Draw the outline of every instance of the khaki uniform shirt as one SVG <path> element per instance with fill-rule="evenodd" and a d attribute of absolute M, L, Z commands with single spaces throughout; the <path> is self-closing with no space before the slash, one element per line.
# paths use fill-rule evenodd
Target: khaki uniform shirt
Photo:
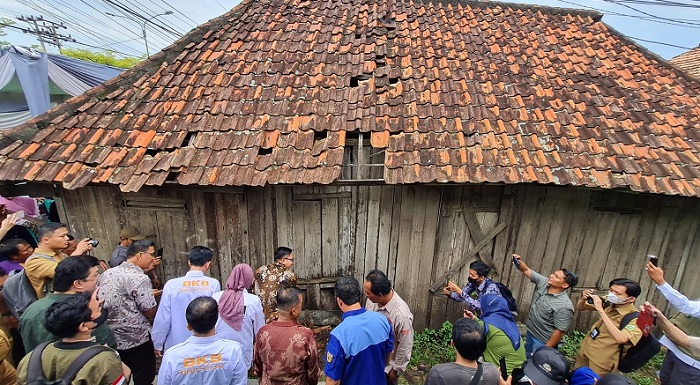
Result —
<path fill-rule="evenodd" d="M 609 368 L 612 372 L 618 365 L 620 354 L 620 347 L 613 337 L 610 332 L 601 319 L 594 324 L 591 330 L 586 336 L 583 341 L 580 350 L 580 354 L 584 356 L 591 362 L 602 368 Z M 609 306 L 605 309 L 605 312 L 618 329 L 624 315 L 637 311 L 633 304 L 626 304 L 619 307 Z M 625 345 L 625 349 L 637 343 L 643 335 L 642 330 L 636 324 L 636 318 L 633 318 L 621 332 L 630 340 Z M 591 336 L 595 329 L 598 334 L 594 340 Z M 588 309 L 596 310 L 593 305 L 586 304 Z"/>
<path fill-rule="evenodd" d="M 411 357 L 414 335 L 414 331 L 412 326 L 413 316 L 408 306 L 394 290 L 393 297 L 383 308 L 368 299 L 366 303 L 366 310 L 378 312 L 386 316 L 389 320 L 392 326 L 395 341 L 393 350 L 390 355 L 390 359 L 389 363 L 385 368 L 386 373 L 393 369 L 400 373 L 405 371 Z"/>
<path fill-rule="evenodd" d="M 65 254 L 59 251 L 53 254 L 46 254 L 37 250 L 29 257 L 25 263 L 24 270 L 37 295 L 37 299 L 42 299 L 45 295 L 45 287 L 54 276 L 57 264 L 67 257 Z M 52 259 L 45 258 L 50 256 Z"/>
<path fill-rule="evenodd" d="M 272 320 L 277 318 L 277 308 L 276 299 L 277 291 L 282 287 L 287 287 L 296 286 L 297 279 L 295 274 L 281 263 L 277 262 L 269 265 L 260 267 L 255 274 L 255 291 L 262 303 L 263 312 L 265 316 L 266 324 Z"/>
<path fill-rule="evenodd" d="M 11 358 L 11 345 L 10 338 L 6 335 L 4 331 L 0 329 L 0 385 L 14 385 L 17 380 L 17 372 L 14 367 L 10 364 Z"/>

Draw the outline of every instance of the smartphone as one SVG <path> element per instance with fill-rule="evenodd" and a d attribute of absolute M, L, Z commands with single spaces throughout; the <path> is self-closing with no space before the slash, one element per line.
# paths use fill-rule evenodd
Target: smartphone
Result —
<path fill-rule="evenodd" d="M 507 370 L 505 357 L 500 357 L 499 360 L 499 364 L 501 376 L 502 377 L 504 381 L 508 379 L 508 374 Z"/>
<path fill-rule="evenodd" d="M 658 267 L 658 257 L 653 255 L 647 255 L 647 257 L 652 264 L 657 267 Z"/>
<path fill-rule="evenodd" d="M 515 257 L 512 257 L 513 263 L 517 269 L 520 269 L 520 260 Z"/>
<path fill-rule="evenodd" d="M 159 248 L 156 252 L 156 258 L 162 258 L 163 254 L 163 248 Z"/>

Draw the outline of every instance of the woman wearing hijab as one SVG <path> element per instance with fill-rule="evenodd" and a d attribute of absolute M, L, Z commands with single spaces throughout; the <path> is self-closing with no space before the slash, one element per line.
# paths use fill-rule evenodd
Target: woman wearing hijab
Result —
<path fill-rule="evenodd" d="M 254 274 L 252 268 L 246 264 L 238 264 L 233 269 L 226 283 L 225 291 L 214 293 L 213 297 L 219 304 L 219 319 L 216 326 L 216 333 L 223 338 L 240 342 L 246 367 L 250 368 L 253 357 L 253 343 L 254 337 L 265 322 L 260 299 L 255 295 L 247 292 L 254 282 Z"/>
<path fill-rule="evenodd" d="M 524 345 L 519 329 L 509 309 L 507 301 L 501 296 L 494 294 L 487 294 L 480 297 L 481 314 L 481 318 L 487 338 L 487 348 L 483 355 L 485 361 L 490 362 L 499 368 L 501 356 L 505 358 L 507 372 L 511 373 L 513 369 L 520 368 L 526 359 Z"/>

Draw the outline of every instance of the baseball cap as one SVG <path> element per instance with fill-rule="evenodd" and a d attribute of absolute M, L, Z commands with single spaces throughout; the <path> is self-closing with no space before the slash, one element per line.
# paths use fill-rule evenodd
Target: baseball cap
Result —
<path fill-rule="evenodd" d="M 146 236 L 141 234 L 139 229 L 135 227 L 131 226 L 127 226 L 121 230 L 119 235 L 120 239 L 124 239 L 139 240 L 145 239 Z"/>
<path fill-rule="evenodd" d="M 614 373 L 604 375 L 598 382 L 597 385 L 635 385 L 637 384 L 627 377 L 623 375 Z"/>
<path fill-rule="evenodd" d="M 543 346 L 533 353 L 532 358 L 528 360 L 524 368 L 524 374 L 537 385 L 560 385 L 565 384 L 569 373 L 570 365 L 567 359 L 554 348 Z"/>
<path fill-rule="evenodd" d="M 572 372 L 569 381 L 569 385 L 594 385 L 600 378 L 593 370 L 588 367 L 580 367 Z"/>

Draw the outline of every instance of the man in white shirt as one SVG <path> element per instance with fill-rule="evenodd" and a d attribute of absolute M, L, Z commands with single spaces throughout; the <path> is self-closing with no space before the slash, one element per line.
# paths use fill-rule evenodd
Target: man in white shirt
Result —
<path fill-rule="evenodd" d="M 700 376 L 700 353 L 687 346 L 680 346 L 665 335 L 659 340 L 668 350 L 659 375 L 662 385 L 694 384 Z M 674 308 L 681 313 L 674 317 L 669 321 L 691 338 L 700 336 L 700 300 L 690 300 L 667 283 L 664 278 L 664 271 L 650 262 L 646 266 L 649 277 L 657 284 L 657 288 Z"/>
<path fill-rule="evenodd" d="M 240 346 L 237 342 L 223 339 L 216 334 L 215 326 L 218 319 L 218 306 L 215 300 L 209 297 L 204 296 L 195 299 L 187 306 L 186 313 L 187 327 L 194 334 L 184 342 L 176 345 L 166 351 L 159 371 L 157 383 L 161 385 L 188 385 L 192 384 L 203 385 L 247 385 L 247 369 L 242 358 Z"/>
<path fill-rule="evenodd" d="M 251 287 L 254 281 L 252 268 L 246 264 L 238 264 L 233 269 L 226 283 L 226 290 L 214 294 L 213 297 L 219 305 L 220 316 L 216 326 L 217 334 L 222 338 L 240 342 L 244 360 L 247 368 L 251 366 L 253 358 L 253 348 L 254 338 L 262 326 L 265 325 L 265 317 L 263 312 L 262 303 L 258 296 L 254 294 L 248 293 L 247 289 Z M 241 329 L 237 331 L 225 318 L 221 316 L 222 310 L 226 309 L 227 304 L 222 304 L 221 297 L 228 291 L 232 293 L 239 292 L 243 299 L 243 318 L 240 325 L 235 325 Z"/>
<path fill-rule="evenodd" d="M 188 263 L 191 270 L 183 277 L 172 279 L 165 284 L 160 302 L 151 333 L 156 356 L 161 356 L 164 351 L 177 344 L 183 342 L 191 336 L 191 332 L 188 330 L 185 312 L 187 305 L 194 299 L 201 296 L 211 296 L 220 290 L 219 280 L 203 275 L 209 270 L 213 256 L 212 250 L 203 246 L 196 246 L 190 251 Z"/>

